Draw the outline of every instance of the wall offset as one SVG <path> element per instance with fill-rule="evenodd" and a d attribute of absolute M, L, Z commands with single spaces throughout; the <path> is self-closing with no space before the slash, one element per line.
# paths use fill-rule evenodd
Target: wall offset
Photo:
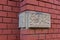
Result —
<path fill-rule="evenodd" d="M 60 14 L 59 16 L 60 12 L 60 2 L 57 0 L 38 0 L 40 1 L 34 0 L 25 0 L 22 2 L 20 2 L 20 12 L 28 10 L 38 11 L 47 13 L 51 14 L 51 28 L 47 29 L 26 29 L 20 30 L 20 40 L 60 40 L 60 30 L 59 32 L 60 28 L 60 21 L 59 23 L 60 19 Z"/>

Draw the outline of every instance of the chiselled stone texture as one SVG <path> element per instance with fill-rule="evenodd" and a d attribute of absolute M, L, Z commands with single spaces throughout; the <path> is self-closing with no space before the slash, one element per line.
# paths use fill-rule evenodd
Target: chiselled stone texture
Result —
<path fill-rule="evenodd" d="M 25 11 L 19 14 L 19 27 L 25 27 L 28 28 L 30 27 L 33 28 L 31 27 L 36 28 L 50 28 L 51 26 L 51 15 L 47 13 L 38 12 L 34 11 Z"/>

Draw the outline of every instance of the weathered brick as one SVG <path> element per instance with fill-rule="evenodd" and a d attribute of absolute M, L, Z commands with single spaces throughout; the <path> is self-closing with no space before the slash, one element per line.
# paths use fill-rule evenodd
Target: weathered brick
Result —
<path fill-rule="evenodd" d="M 6 16 L 11 17 L 17 17 L 17 13 L 12 12 L 8 12 L 8 15 Z"/>
<path fill-rule="evenodd" d="M 40 34 L 39 37 L 40 40 L 44 40 L 46 36 L 44 35 L 46 34 Z"/>
<path fill-rule="evenodd" d="M 53 28 L 57 28 L 57 24 L 52 24 L 51 27 Z"/>
<path fill-rule="evenodd" d="M 8 5 L 7 4 L 7 0 L 0 0 L 0 4 Z"/>
<path fill-rule="evenodd" d="M 32 5 L 27 5 L 22 7 L 21 7 L 20 11 L 29 10 L 34 10 L 34 6 Z"/>
<path fill-rule="evenodd" d="M 51 39 L 52 38 L 52 34 L 47 34 L 46 37 L 46 39 Z"/>
<path fill-rule="evenodd" d="M 3 23 L 0 23 L 0 28 L 2 29 L 3 28 L 7 28 L 7 24 Z"/>
<path fill-rule="evenodd" d="M 12 30 L 7 29 L 9 30 L 6 29 L 4 29 L 6 30 L 2 30 L 2 34 L 12 34 L 11 30 L 12 32 Z"/>
<path fill-rule="evenodd" d="M 36 29 L 36 34 L 45 33 L 49 32 L 48 31 L 48 29 L 38 29 L 37 31 Z"/>
<path fill-rule="evenodd" d="M 8 5 L 12 6 L 16 6 L 16 2 L 12 1 L 8 1 Z"/>
<path fill-rule="evenodd" d="M 34 34 L 34 30 L 30 30 L 26 29 L 25 30 L 21 30 L 20 33 L 23 34 Z"/>
<path fill-rule="evenodd" d="M 0 10 L 2 10 L 2 5 L 0 5 Z"/>
<path fill-rule="evenodd" d="M 24 35 L 23 37 L 22 35 L 22 40 L 38 40 L 38 36 L 36 35 Z"/>
<path fill-rule="evenodd" d="M 43 6 L 42 11 L 43 12 L 48 12 L 48 8 L 44 8 Z"/>
<path fill-rule="evenodd" d="M 0 40 L 7 40 L 7 35 L 0 35 Z"/>
<path fill-rule="evenodd" d="M 3 22 L 10 23 L 12 22 L 12 19 L 10 18 L 3 18 Z"/>
<path fill-rule="evenodd" d="M 18 23 L 18 19 L 12 19 L 12 23 Z"/>
<path fill-rule="evenodd" d="M 60 6 L 57 6 L 57 9 L 60 10 Z"/>
<path fill-rule="evenodd" d="M 45 8 L 45 3 L 40 1 L 39 2 L 39 6 L 44 6 Z"/>
<path fill-rule="evenodd" d="M 58 6 L 58 1 L 56 0 L 54 0 L 54 4 L 57 4 Z"/>
<path fill-rule="evenodd" d="M 47 2 L 49 1 L 47 0 L 42 0 Z"/>
<path fill-rule="evenodd" d="M 54 9 L 49 9 L 49 13 L 54 13 Z"/>
<path fill-rule="evenodd" d="M 17 40 L 16 35 L 8 35 L 8 40 Z"/>
<path fill-rule="evenodd" d="M 34 0 L 25 0 L 25 2 L 29 4 L 38 5 L 38 1 Z"/>
<path fill-rule="evenodd" d="M 34 10 L 34 6 L 32 5 L 26 5 L 26 9 L 30 10 Z"/>
<path fill-rule="evenodd" d="M 60 15 L 57 15 L 57 19 L 60 19 Z"/>
<path fill-rule="evenodd" d="M 47 6 L 45 7 L 52 8 L 52 4 L 48 3 L 44 4 Z"/>
<path fill-rule="evenodd" d="M 12 10 L 11 6 L 3 6 L 3 10 L 8 11 L 12 11 Z"/>
<path fill-rule="evenodd" d="M 17 28 L 18 28 L 18 24 L 7 24 L 8 28 L 8 29 Z"/>
<path fill-rule="evenodd" d="M 1 11 L 0 12 L 0 16 L 2 16 L 6 17 L 7 16 L 7 12 Z"/>
<path fill-rule="evenodd" d="M 25 10 L 26 10 L 26 6 L 24 6 L 20 8 L 20 12 L 21 12 Z"/>
<path fill-rule="evenodd" d="M 2 34 L 2 30 L 0 30 L 0 34 Z"/>
<path fill-rule="evenodd" d="M 53 3 L 55 1 L 51 0 L 48 0 L 48 2 Z"/>
<path fill-rule="evenodd" d="M 58 23 L 56 28 L 60 28 L 60 23 L 59 25 Z"/>
<path fill-rule="evenodd" d="M 17 7 L 13 7 L 12 10 L 14 12 L 19 12 L 21 10 Z"/>
<path fill-rule="evenodd" d="M 55 9 L 57 9 L 57 6 L 52 4 L 52 8 Z"/>
<path fill-rule="evenodd" d="M 19 30 L 15 29 L 16 30 L 12 30 L 12 34 L 19 34 Z"/>
<path fill-rule="evenodd" d="M 0 22 L 2 22 L 2 17 L 0 17 Z"/>
<path fill-rule="evenodd" d="M 36 7 L 34 7 L 36 11 L 42 11 L 42 7 L 34 6 Z"/>
<path fill-rule="evenodd" d="M 57 15 L 55 14 L 51 14 L 51 18 L 57 18 Z"/>

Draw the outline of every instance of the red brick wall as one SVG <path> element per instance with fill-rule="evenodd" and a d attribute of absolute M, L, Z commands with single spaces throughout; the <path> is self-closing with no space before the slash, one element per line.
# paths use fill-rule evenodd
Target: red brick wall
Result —
<path fill-rule="evenodd" d="M 19 34 L 18 23 L 18 19 L 19 7 L 19 2 L 20 4 L 19 0 L 0 0 L 0 40 L 19 40 Z"/>
<path fill-rule="evenodd" d="M 51 28 L 47 29 L 26 29 L 20 30 L 20 40 L 60 40 L 60 1 L 58 0 L 39 0 L 41 1 L 33 0 L 25 0 L 22 2 L 20 2 L 20 11 L 31 10 L 37 11 L 44 12 L 51 14 Z"/>

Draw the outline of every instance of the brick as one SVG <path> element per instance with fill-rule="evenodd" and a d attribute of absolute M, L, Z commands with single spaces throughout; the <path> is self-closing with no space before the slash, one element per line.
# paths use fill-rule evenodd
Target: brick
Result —
<path fill-rule="evenodd" d="M 37 31 L 36 29 L 36 34 L 45 33 L 49 32 L 48 31 L 47 29 L 38 29 Z"/>
<path fill-rule="evenodd" d="M 7 28 L 7 24 L 3 23 L 0 23 L 0 28 L 2 29 L 3 28 Z"/>
<path fill-rule="evenodd" d="M 0 22 L 2 22 L 2 17 L 0 17 Z"/>
<path fill-rule="evenodd" d="M 60 23 L 59 20 L 60 22 L 59 18 L 58 21 L 57 19 L 58 23 Z"/>
<path fill-rule="evenodd" d="M 60 14 L 60 13 L 59 9 L 57 14 Z"/>
<path fill-rule="evenodd" d="M 51 8 L 52 8 L 52 4 L 46 3 L 46 7 Z"/>
<path fill-rule="evenodd" d="M 8 5 L 13 6 L 17 6 L 16 3 L 17 2 L 12 1 L 8 1 Z"/>
<path fill-rule="evenodd" d="M 54 19 L 51 19 L 51 23 L 54 23 Z"/>
<path fill-rule="evenodd" d="M 58 10 L 53 10 L 56 15 L 58 12 Z"/>
<path fill-rule="evenodd" d="M 52 38 L 56 39 L 55 38 L 57 39 L 58 38 L 60 37 L 60 34 L 52 34 Z"/>
<path fill-rule="evenodd" d="M 0 4 L 8 5 L 7 4 L 7 0 L 0 0 Z"/>
<path fill-rule="evenodd" d="M 60 10 L 60 6 L 57 6 L 57 9 Z"/>
<path fill-rule="evenodd" d="M 46 36 L 44 35 L 46 34 L 40 34 L 39 37 L 40 40 L 44 40 Z"/>
<path fill-rule="evenodd" d="M 54 33 L 54 30 L 53 29 L 49 29 L 48 32 L 49 33 Z"/>
<path fill-rule="evenodd" d="M 58 4 L 58 1 L 56 0 L 54 0 L 54 4 Z"/>
<path fill-rule="evenodd" d="M 26 4 L 26 1 L 24 0 L 24 1 L 20 3 L 20 7 L 21 7 Z"/>
<path fill-rule="evenodd" d="M 20 8 L 20 12 L 21 12 L 25 10 L 26 10 L 26 6 L 24 6 Z"/>
<path fill-rule="evenodd" d="M 14 1 L 18 1 L 20 0 L 16 0 Z"/>
<path fill-rule="evenodd" d="M 3 22 L 10 23 L 12 22 L 12 19 L 10 18 L 3 18 Z"/>
<path fill-rule="evenodd" d="M 60 5 L 60 1 L 59 0 L 58 5 Z"/>
<path fill-rule="evenodd" d="M 60 15 L 57 15 L 57 19 L 60 19 Z"/>
<path fill-rule="evenodd" d="M 38 5 L 38 1 L 34 0 L 25 0 L 19 4 L 21 5 L 19 6 L 22 6 L 26 4 L 29 4 Z"/>
<path fill-rule="evenodd" d="M 42 12 L 48 12 L 48 8 L 42 8 Z"/>
<path fill-rule="evenodd" d="M 20 11 L 29 10 L 34 10 L 34 6 L 32 5 L 27 5 L 25 6 L 20 9 Z"/>
<path fill-rule="evenodd" d="M 59 25 L 58 23 L 56 28 L 60 28 L 60 23 Z"/>
<path fill-rule="evenodd" d="M 2 5 L 0 5 L 0 10 L 2 10 Z"/>
<path fill-rule="evenodd" d="M 12 34 L 11 30 L 7 29 L 6 30 L 2 30 L 2 34 Z"/>
<path fill-rule="evenodd" d="M 20 9 L 17 7 L 13 7 L 12 10 L 14 12 L 20 12 Z"/>
<path fill-rule="evenodd" d="M 47 34 L 46 37 L 46 39 L 51 39 L 52 38 L 52 34 Z"/>
<path fill-rule="evenodd" d="M 7 36 L 5 35 L 0 35 L 0 40 L 7 40 Z"/>
<path fill-rule="evenodd" d="M 18 19 L 12 19 L 12 23 L 18 23 Z"/>
<path fill-rule="evenodd" d="M 8 40 L 16 40 L 16 35 L 8 35 Z"/>
<path fill-rule="evenodd" d="M 52 39 L 55 40 L 60 40 L 60 38 L 54 38 L 56 39 Z"/>
<path fill-rule="evenodd" d="M 20 6 L 20 2 L 17 2 L 17 7 L 21 7 Z M 19 8 L 19 9 L 20 9 L 21 8 Z"/>
<path fill-rule="evenodd" d="M 8 15 L 6 16 L 11 17 L 17 17 L 17 14 L 13 12 L 8 12 Z"/>
<path fill-rule="evenodd" d="M 59 33 L 59 30 L 58 29 L 54 29 L 54 33 Z"/>
<path fill-rule="evenodd" d="M 34 34 L 34 30 L 30 30 L 26 29 L 24 30 L 20 30 L 20 33 L 23 34 Z"/>
<path fill-rule="evenodd" d="M 52 28 L 57 28 L 57 24 L 52 24 L 52 26 L 51 24 Z"/>
<path fill-rule="evenodd" d="M 55 23 L 58 23 L 58 20 L 56 19 L 55 18 L 53 22 Z"/>
<path fill-rule="evenodd" d="M 30 5 L 26 5 L 26 9 L 30 10 L 34 10 L 34 6 Z"/>
<path fill-rule="evenodd" d="M 47 2 L 49 1 L 47 0 L 42 0 Z"/>
<path fill-rule="evenodd" d="M 57 15 L 55 14 L 51 14 L 51 18 L 57 18 Z"/>
<path fill-rule="evenodd" d="M 19 30 L 15 29 L 15 31 L 13 28 L 12 33 L 13 34 L 19 34 Z"/>
<path fill-rule="evenodd" d="M 48 2 L 53 3 L 53 0 L 48 0 Z"/>
<path fill-rule="evenodd" d="M 34 6 L 36 7 L 34 7 L 36 11 L 42 11 L 42 7 Z"/>
<path fill-rule="evenodd" d="M 22 40 L 38 40 L 38 36 L 36 35 L 24 35 L 22 38 Z"/>
<path fill-rule="evenodd" d="M 57 9 L 57 6 L 52 4 L 52 8 L 55 9 Z"/>
<path fill-rule="evenodd" d="M 29 4 L 38 5 L 38 1 L 34 0 L 25 0 L 25 2 Z"/>
<path fill-rule="evenodd" d="M 49 13 L 54 13 L 52 9 L 49 9 Z"/>
<path fill-rule="evenodd" d="M 45 8 L 45 3 L 40 1 L 39 2 L 39 6 L 44 6 Z"/>
<path fill-rule="evenodd" d="M 18 24 L 7 24 L 9 30 L 11 27 L 11 29 L 14 28 L 18 28 Z"/>
<path fill-rule="evenodd" d="M 0 34 L 2 34 L 2 28 L 0 31 Z"/>
<path fill-rule="evenodd" d="M 9 6 L 3 6 L 3 10 L 8 11 L 12 11 L 12 8 Z"/>
<path fill-rule="evenodd" d="M 2 16 L 6 17 L 7 16 L 7 12 L 1 11 L 0 12 L 0 16 Z"/>

